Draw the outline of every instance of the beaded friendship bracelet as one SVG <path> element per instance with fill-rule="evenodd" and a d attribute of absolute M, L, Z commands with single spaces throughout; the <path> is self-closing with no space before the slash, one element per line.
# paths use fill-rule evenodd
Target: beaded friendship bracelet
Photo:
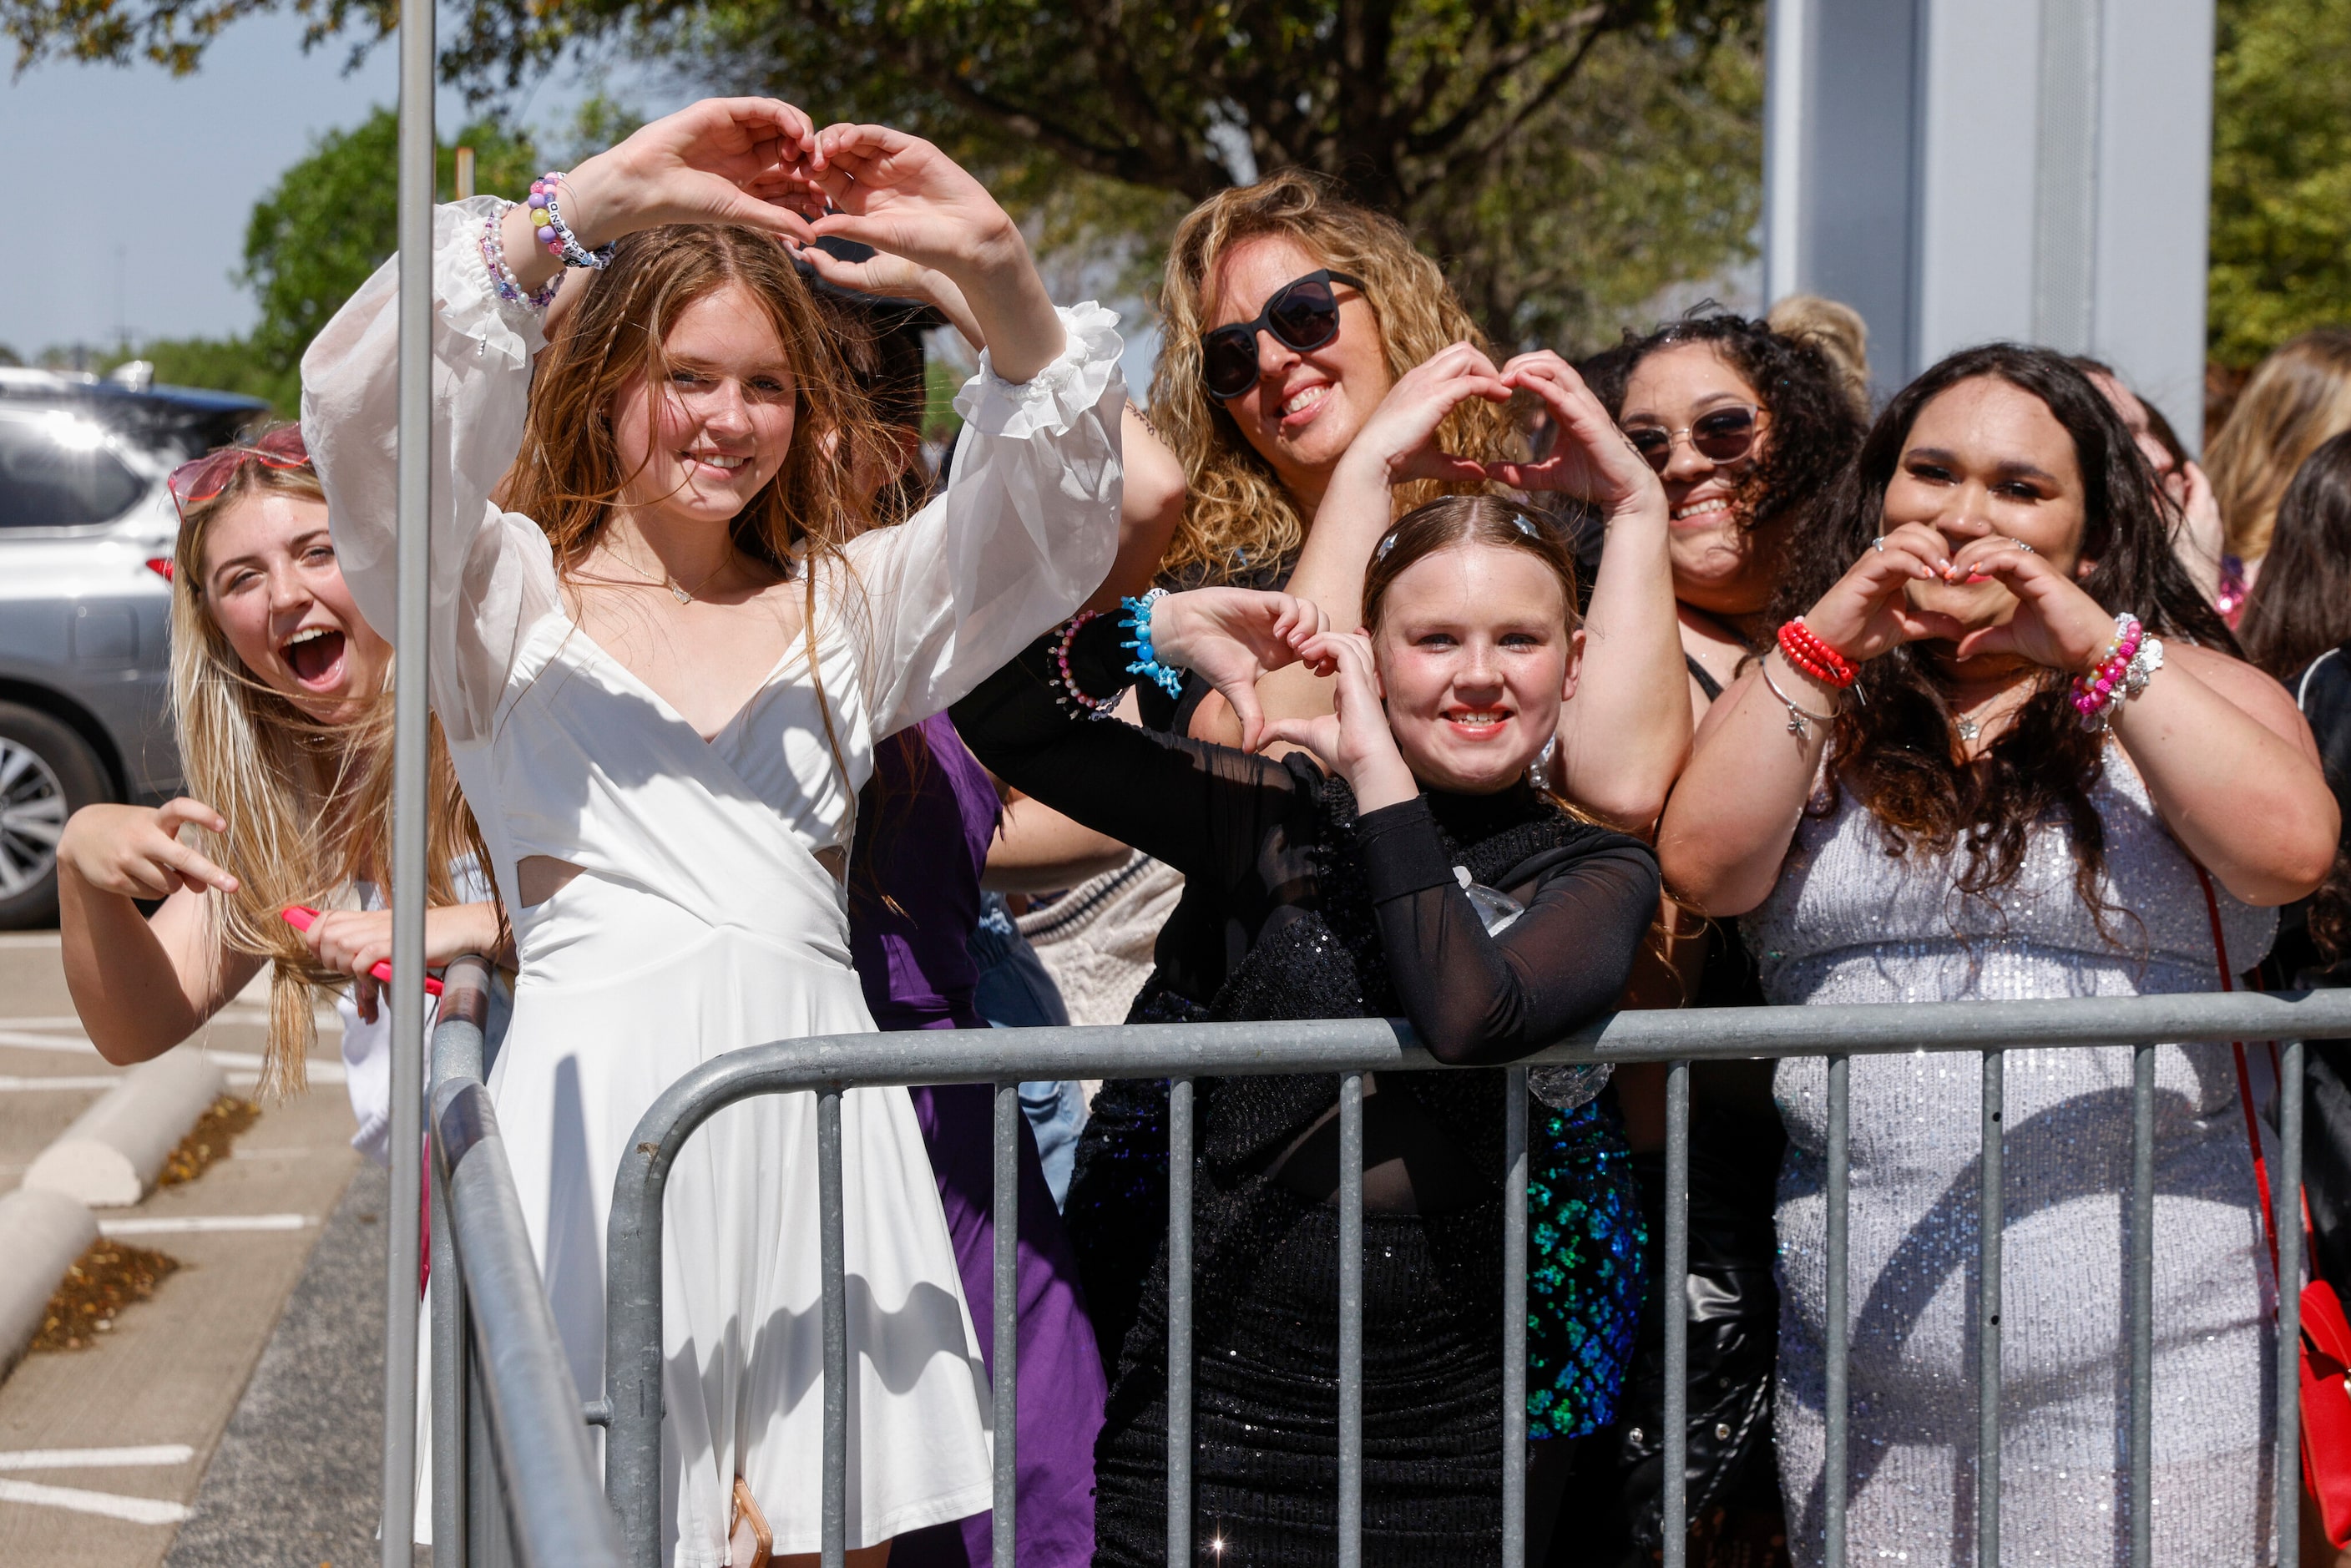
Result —
<path fill-rule="evenodd" d="M 1070 665 L 1070 651 L 1076 635 L 1089 622 L 1100 617 L 1101 612 L 1084 611 L 1072 617 L 1064 625 L 1053 649 L 1057 705 L 1092 719 L 1110 718 L 1118 700 L 1118 694 L 1099 700 L 1086 694 L 1076 682 Z"/>
<path fill-rule="evenodd" d="M 1156 660 L 1151 643 L 1151 622 L 1156 602 L 1166 596 L 1166 590 L 1155 588 L 1140 597 L 1129 597 L 1121 601 L 1123 612 L 1119 624 L 1130 633 L 1122 645 L 1135 653 L 1135 660 L 1125 666 L 1126 672 L 1150 679 L 1171 698 L 1181 698 L 1184 687 L 1183 673 Z"/>
<path fill-rule="evenodd" d="M 2116 614 L 2115 633 L 2106 652 L 2090 674 L 2074 678 L 2070 696 L 2085 729 L 2097 733 L 2110 727 L 2114 711 L 2125 701 L 2137 697 L 2164 662 L 2161 641 L 2147 635 L 2139 619 L 2126 612 Z"/>
<path fill-rule="evenodd" d="M 567 267 L 601 270 L 609 264 L 615 250 L 611 243 L 591 252 L 580 243 L 560 214 L 559 187 L 565 175 L 552 170 L 532 183 L 528 198 L 538 242 Z"/>
<path fill-rule="evenodd" d="M 479 241 L 479 248 L 494 290 L 507 303 L 544 311 L 558 295 L 561 281 L 559 276 L 534 292 L 524 289 L 506 259 L 501 231 L 505 216 L 517 204 L 502 202 L 487 216 Z"/>
<path fill-rule="evenodd" d="M 1841 690 L 1851 687 L 1858 676 L 1859 667 L 1824 642 L 1798 617 L 1782 624 L 1777 633 L 1777 644 L 1792 664 L 1814 679 Z"/>

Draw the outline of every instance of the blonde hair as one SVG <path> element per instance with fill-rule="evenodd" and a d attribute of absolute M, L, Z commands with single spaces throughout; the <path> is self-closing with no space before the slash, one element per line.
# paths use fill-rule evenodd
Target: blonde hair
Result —
<path fill-rule="evenodd" d="M 2300 465 L 2325 440 L 2351 427 L 2351 329 L 2322 328 L 2302 334 L 2272 352 L 2254 371 L 2223 426 L 2209 444 L 2206 465 L 2225 524 L 2228 552 L 2249 560 L 2267 553 L 2279 504 Z"/>
<path fill-rule="evenodd" d="M 718 225 L 667 225 L 626 235 L 537 367 L 520 455 L 500 487 L 501 505 L 536 519 L 549 540 L 559 570 L 569 578 L 593 549 L 615 502 L 635 472 L 626 467 L 615 440 L 611 411 L 632 380 L 643 375 L 648 401 L 665 395 L 665 340 L 686 308 L 729 286 L 740 286 L 756 299 L 782 344 L 793 373 L 796 418 L 790 446 L 777 474 L 728 525 L 735 547 L 789 580 L 800 553 L 828 562 L 852 590 L 857 580 L 842 547 L 874 523 L 872 509 L 853 482 L 861 459 L 885 462 L 894 445 L 831 342 L 825 319 L 780 241 L 755 230 Z M 817 654 L 817 571 L 805 570 L 803 634 L 829 745 L 845 779 L 848 772 Z"/>
<path fill-rule="evenodd" d="M 1865 319 L 1851 305 L 1815 295 L 1798 294 L 1785 297 L 1771 308 L 1764 320 L 1774 332 L 1813 348 L 1825 361 L 1855 415 L 1866 425 L 1871 416 L 1870 372 L 1866 356 L 1867 329 Z"/>
<path fill-rule="evenodd" d="M 264 1095 L 281 1096 L 307 1088 L 307 1058 L 316 1040 L 314 1009 L 319 993 L 350 984 L 350 976 L 323 967 L 281 912 L 291 904 L 326 905 L 356 878 L 372 881 L 391 897 L 389 829 L 392 794 L 392 676 L 355 719 L 321 722 L 256 677 L 239 657 L 204 601 L 206 544 L 212 525 L 238 502 L 269 493 L 325 505 L 323 490 L 311 468 L 277 469 L 250 461 L 237 468 L 220 495 L 186 507 L 175 548 L 171 616 L 171 695 L 187 790 L 219 811 L 229 826 L 215 859 L 238 879 L 238 889 L 212 898 L 226 949 L 265 959 L 272 967 L 268 1039 L 258 1088 Z M 486 873 L 490 862 L 460 794 L 437 722 L 431 728 L 428 904 L 459 903 L 448 875 L 451 857 L 472 852 Z"/>
<path fill-rule="evenodd" d="M 1214 581 L 1241 575 L 1299 549 L 1307 525 L 1270 465 L 1245 441 L 1232 419 L 1208 397 L 1201 377 L 1201 338 L 1212 322 L 1212 284 L 1224 257 L 1236 245 L 1269 235 L 1289 238 L 1329 268 L 1359 277 L 1379 328 L 1389 370 L 1397 378 L 1452 344 L 1466 340 L 1490 351 L 1488 340 L 1450 288 L 1437 263 L 1416 248 L 1399 223 L 1338 197 L 1324 180 L 1302 170 L 1286 170 L 1249 186 L 1224 190 L 1204 201 L 1181 221 L 1172 241 L 1160 298 L 1163 344 L 1151 390 L 1151 420 L 1184 466 L 1188 490 L 1185 514 L 1160 567 L 1162 576 Z M 1512 432 L 1505 408 L 1475 399 L 1455 408 L 1439 430 L 1447 450 L 1492 461 L 1506 456 Z M 1422 481 L 1395 487 L 1393 503 L 1398 515 L 1438 496 L 1478 492 L 1479 486 Z"/>

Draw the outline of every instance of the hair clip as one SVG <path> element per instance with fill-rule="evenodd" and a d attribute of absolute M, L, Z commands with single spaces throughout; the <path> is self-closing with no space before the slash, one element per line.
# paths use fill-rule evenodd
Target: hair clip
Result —
<path fill-rule="evenodd" d="M 1380 541 L 1374 549 L 1374 559 L 1384 560 L 1391 551 L 1397 541 L 1397 533 L 1392 528 Z"/>
<path fill-rule="evenodd" d="M 1531 538 L 1540 541 L 1542 537 L 1538 526 L 1522 513 L 1513 512 L 1510 519 L 1522 534 Z"/>

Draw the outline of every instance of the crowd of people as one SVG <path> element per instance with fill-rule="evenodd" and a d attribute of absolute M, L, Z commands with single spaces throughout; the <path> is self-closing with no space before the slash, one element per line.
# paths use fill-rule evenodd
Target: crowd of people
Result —
<path fill-rule="evenodd" d="M 1210 196 L 1171 236 L 1149 395 L 1125 386 L 1114 315 L 1052 302 L 1013 220 L 935 146 L 758 99 L 701 101 L 531 189 L 441 207 L 434 223 L 432 636 L 423 658 L 435 721 L 427 959 L 486 952 L 505 973 L 490 1087 L 574 1380 L 602 1385 L 604 1226 L 619 1154 L 653 1099 L 700 1061 L 754 1042 L 873 1030 L 1401 1016 L 1451 1071 L 1374 1075 L 1363 1084 L 1364 1562 L 1490 1562 L 1502 1538 L 1503 1066 L 1614 1009 L 2115 996 L 2351 980 L 2342 800 L 2351 760 L 2351 332 L 2297 339 L 2255 374 L 2200 466 L 2115 368 L 2026 345 L 1967 348 L 1880 398 L 1852 310 L 1800 298 L 1757 319 L 1704 308 L 1576 363 L 1492 345 L 1403 226 L 1294 172 Z M 396 266 L 387 262 L 305 356 L 303 417 L 179 471 L 172 681 L 189 797 L 78 813 L 59 851 L 68 977 L 92 1040 L 117 1061 L 170 1051 L 268 967 L 271 1090 L 300 1087 L 317 996 L 336 992 L 361 1139 L 380 1148 L 391 1098 L 384 982 L 397 431 Z M 1695 1563 L 1820 1563 L 1824 1551 L 1826 1069 L 1802 1057 L 1695 1071 L 1687 1299 L 1663 1299 L 1663 1072 L 1542 1068 L 1530 1075 L 1529 1561 L 1631 1565 L 1687 1526 Z M 2199 1044 L 2158 1049 L 2154 1493 L 2128 1496 L 2126 1283 L 2130 1053 L 2018 1048 L 2006 1056 L 2001 1506 L 2009 1534 L 2057 1561 L 2111 1560 L 2134 1510 L 2150 1510 L 2158 1562 L 2271 1562 L 2273 1301 L 2253 1168 L 2274 1082 Z M 1019 1256 L 1018 1555 L 1044 1568 L 1161 1563 L 1166 1538 L 1168 1082 L 1025 1083 Z M 1318 1074 L 1202 1081 L 1195 1103 L 1194 1540 L 1222 1563 L 1336 1562 L 1340 1083 Z M 670 1178 L 664 1245 L 664 1553 L 693 1568 L 814 1559 L 821 1430 L 815 1104 L 800 1094 L 731 1106 L 695 1135 Z M 990 1560 L 991 1095 L 949 1085 L 844 1094 L 852 1562 L 968 1565 Z M 1941 1563 L 1973 1554 L 1979 1077 L 1928 1053 L 1851 1064 L 1851 1543 L 1876 1557 Z M 2317 1271 L 2351 1287 L 2351 1060 L 2310 1052 L 2310 1203 Z M 1663 1519 L 1666 1314 L 1689 1321 L 1688 1521 Z M 924 333 L 954 330 L 978 356 L 949 451 L 926 455 Z"/>

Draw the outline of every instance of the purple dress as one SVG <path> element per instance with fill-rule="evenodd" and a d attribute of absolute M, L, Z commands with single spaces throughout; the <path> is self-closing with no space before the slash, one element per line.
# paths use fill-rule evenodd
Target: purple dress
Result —
<path fill-rule="evenodd" d="M 993 785 L 942 713 L 876 747 L 874 777 L 861 796 L 850 879 L 852 951 L 869 1008 L 881 1030 L 986 1028 L 972 1001 L 978 973 L 967 945 L 980 915 L 980 874 L 1001 810 Z M 1106 1384 L 1071 1247 L 1024 1118 L 1020 1124 L 1017 1466 L 1018 1544 L 1021 1568 L 1083 1568 L 1093 1553 L 1093 1448 L 1103 1416 Z M 983 1355 L 993 1355 L 992 1091 L 985 1084 L 914 1087 L 910 1092 L 930 1155 Z M 984 1513 L 901 1537 L 893 1550 L 893 1568 L 980 1568 L 992 1561 L 990 1517 Z"/>

